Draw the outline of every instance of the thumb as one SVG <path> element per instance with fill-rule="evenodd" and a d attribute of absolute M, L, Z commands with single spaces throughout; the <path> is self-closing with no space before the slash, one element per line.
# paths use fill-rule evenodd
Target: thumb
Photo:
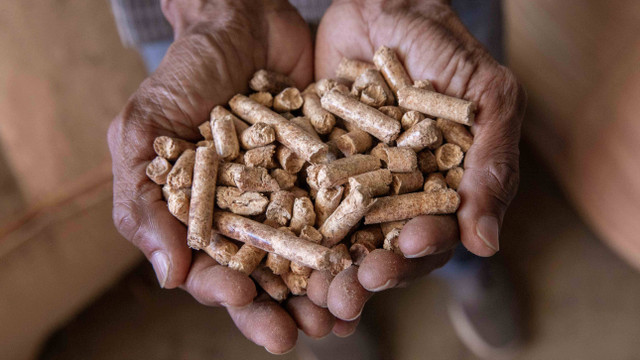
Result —
<path fill-rule="evenodd" d="M 501 67 L 498 75 L 488 84 L 483 92 L 485 96 L 480 96 L 479 109 L 475 123 L 472 129 L 475 134 L 474 143 L 467 153 L 464 164 L 465 171 L 458 190 L 461 197 L 461 202 L 458 217 L 462 242 L 468 250 L 479 256 L 491 256 L 500 249 L 499 235 L 505 212 L 517 191 L 519 180 L 519 145 L 521 122 L 526 101 L 525 93 L 508 69 Z"/>

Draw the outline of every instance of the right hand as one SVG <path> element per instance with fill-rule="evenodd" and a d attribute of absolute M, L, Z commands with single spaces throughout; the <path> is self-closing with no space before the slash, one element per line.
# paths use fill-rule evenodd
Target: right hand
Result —
<path fill-rule="evenodd" d="M 157 70 L 141 84 L 109 128 L 108 140 L 113 162 L 114 184 L 114 222 L 120 233 L 141 250 L 152 264 L 161 286 L 167 288 L 179 287 L 189 292 L 197 301 L 210 306 L 226 306 L 233 320 L 245 336 L 274 353 L 282 353 L 292 348 L 297 338 L 297 325 L 313 336 L 322 336 L 331 331 L 334 321 L 330 314 L 304 298 L 288 302 L 285 309 L 269 299 L 258 297 L 255 285 L 249 277 L 218 264 L 204 253 L 198 252 L 193 256 L 186 243 L 186 227 L 169 213 L 161 193 L 161 188 L 146 177 L 144 168 L 155 156 L 152 145 L 155 137 L 163 135 L 193 140 L 198 138 L 197 126 L 208 119 L 210 110 L 216 105 L 225 104 L 234 94 L 246 92 L 248 81 L 256 70 L 264 68 L 286 74 L 301 88 L 312 80 L 312 43 L 307 25 L 291 5 L 281 0 L 242 1 L 238 0 L 163 0 L 163 10 L 175 32 L 175 40 Z"/>

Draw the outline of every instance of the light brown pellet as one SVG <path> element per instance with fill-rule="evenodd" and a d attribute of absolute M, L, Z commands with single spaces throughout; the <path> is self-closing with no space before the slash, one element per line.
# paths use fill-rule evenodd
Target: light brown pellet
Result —
<path fill-rule="evenodd" d="M 380 169 L 380 163 L 379 159 L 370 155 L 357 154 L 346 158 L 339 159 L 327 164 L 314 165 L 308 168 L 307 173 L 307 182 L 310 184 L 317 184 L 319 188 L 329 188 L 341 185 L 348 181 L 349 177 L 375 170 Z"/>
<path fill-rule="evenodd" d="M 283 274 L 282 273 L 281 277 L 286 285 L 293 295 L 300 296 L 306 295 L 306 291 L 308 283 L 308 277 L 303 275 L 296 274 L 291 272 L 287 272 Z"/>
<path fill-rule="evenodd" d="M 232 115 L 218 116 L 222 112 L 216 108 L 222 107 L 218 106 L 211 112 L 210 121 L 212 135 L 216 150 L 219 156 L 224 160 L 230 160 L 236 158 L 238 155 L 240 150 L 234 122 Z"/>
<path fill-rule="evenodd" d="M 276 181 L 281 189 L 285 190 L 289 190 L 293 188 L 297 180 L 297 176 L 277 167 L 276 169 L 271 170 L 270 174 Z"/>
<path fill-rule="evenodd" d="M 316 220 L 316 214 L 314 209 L 314 205 L 310 199 L 305 197 L 296 198 L 294 202 L 292 217 L 290 223 L 290 228 L 295 234 L 299 234 L 301 229 L 306 225 L 314 225 Z"/>
<path fill-rule="evenodd" d="M 367 132 L 383 142 L 389 143 L 397 138 L 401 130 L 401 126 L 399 122 L 374 108 L 366 105 L 355 99 L 336 91 L 332 91 L 322 96 L 321 101 L 322 107 L 334 114 L 351 123 L 360 129 Z"/>
<path fill-rule="evenodd" d="M 449 170 L 461 164 L 464 154 L 462 150 L 458 145 L 448 143 L 443 145 L 436 149 L 435 154 L 436 162 L 440 171 L 444 171 Z"/>
<path fill-rule="evenodd" d="M 437 119 L 436 125 L 441 131 L 445 140 L 450 143 L 460 146 L 463 152 L 467 152 L 473 143 L 473 136 L 464 125 L 449 120 L 443 119 Z"/>
<path fill-rule="evenodd" d="M 213 139 L 211 129 L 210 121 L 206 121 L 197 127 L 200 133 L 205 140 L 211 140 Z"/>
<path fill-rule="evenodd" d="M 409 147 L 418 152 L 426 148 L 430 148 L 432 149 L 440 145 L 442 141 L 442 133 L 437 127 L 435 121 L 427 118 L 413 126 L 399 136 L 397 140 L 397 146 Z"/>
<path fill-rule="evenodd" d="M 244 162 L 246 166 L 253 167 L 262 167 L 268 169 L 275 169 L 278 165 L 276 161 L 275 156 L 276 145 L 272 144 L 266 146 L 255 148 L 247 151 L 244 155 Z"/>
<path fill-rule="evenodd" d="M 335 142 L 336 145 L 341 152 L 346 156 L 351 156 L 355 154 L 367 152 L 372 146 L 373 142 L 372 136 L 367 133 L 361 130 L 357 130 L 355 131 L 351 131 L 339 137 Z"/>
<path fill-rule="evenodd" d="M 288 87 L 276 95 L 273 100 L 273 109 L 278 112 L 289 112 L 294 111 L 302 107 L 303 103 L 303 99 L 300 92 L 297 88 L 293 87 Z"/>
<path fill-rule="evenodd" d="M 394 94 L 387 84 L 379 71 L 375 69 L 368 69 L 356 78 L 353 84 L 353 89 L 360 94 L 361 101 L 371 106 L 378 107 L 385 105 L 392 105 L 395 100 Z M 373 101 L 362 98 L 367 90 L 371 94 L 367 96 L 374 100 Z"/>
<path fill-rule="evenodd" d="M 300 116 L 302 117 L 295 117 L 291 119 L 290 118 L 290 122 L 298 126 L 304 130 L 318 140 L 321 141 L 321 140 L 318 134 L 308 118 L 304 116 Z"/>
<path fill-rule="evenodd" d="M 409 219 L 422 215 L 443 214 L 452 214 L 457 210 L 460 202 L 460 197 L 454 190 L 449 189 L 430 192 L 419 192 L 378 198 L 376 203 L 365 216 L 365 224 L 370 224 L 386 222 Z"/>
<path fill-rule="evenodd" d="M 403 228 L 409 220 L 402 220 L 398 221 L 394 221 L 381 223 L 380 226 L 382 233 L 385 237 L 392 231 L 396 229 L 400 230 L 404 229 Z"/>
<path fill-rule="evenodd" d="M 335 210 L 339 205 L 342 199 L 342 196 L 344 191 L 344 187 L 340 186 L 333 188 L 325 188 L 319 189 L 316 195 L 315 200 L 316 226 L 320 227 L 325 221 Z"/>
<path fill-rule="evenodd" d="M 384 240 L 384 237 L 379 226 L 375 225 L 376 226 L 368 226 L 355 232 L 351 237 L 351 245 L 349 249 L 349 252 L 355 265 L 360 265 L 366 256 L 372 251 L 381 246 Z"/>
<path fill-rule="evenodd" d="M 385 235 L 385 238 L 383 244 L 383 249 L 391 251 L 399 255 L 403 255 L 401 250 L 400 250 L 398 242 L 400 233 L 402 231 L 399 229 L 393 229 Z"/>
<path fill-rule="evenodd" d="M 412 86 L 408 86 L 398 91 L 398 98 L 399 106 L 409 109 L 418 111 L 430 116 L 448 119 L 469 126 L 473 124 L 476 108 L 474 103 L 469 101 L 452 97 L 432 91 L 416 88 Z"/>
<path fill-rule="evenodd" d="M 221 185 L 230 186 L 234 186 L 243 191 L 249 191 L 268 192 L 277 191 L 280 189 L 278 183 L 269 174 L 266 168 L 258 167 L 250 167 L 245 165 L 234 163 L 221 163 L 218 175 L 218 183 Z"/>
<path fill-rule="evenodd" d="M 455 167 L 453 168 L 447 172 L 446 178 L 446 182 L 449 187 L 455 190 L 457 190 L 464 174 L 464 169 L 461 167 Z"/>
<path fill-rule="evenodd" d="M 186 150 L 195 150 L 196 147 L 195 144 L 188 142 L 184 140 L 165 136 L 160 136 L 154 139 L 153 147 L 157 155 L 161 157 L 165 158 L 169 160 L 175 160 Z"/>
<path fill-rule="evenodd" d="M 447 188 L 447 184 L 444 177 L 441 173 L 437 172 L 436 173 L 432 173 L 428 175 L 425 181 L 423 188 L 425 192 L 437 191 L 438 190 L 443 190 Z"/>
<path fill-rule="evenodd" d="M 271 108 L 273 105 L 274 99 L 272 94 L 268 92 L 262 91 L 261 92 L 257 92 L 249 95 L 249 99 L 250 98 L 255 101 L 266 107 Z"/>
<path fill-rule="evenodd" d="M 364 72 L 369 69 L 375 69 L 375 65 L 371 63 L 343 57 L 340 62 L 337 68 L 336 73 L 336 77 L 343 78 L 353 81 Z"/>
<path fill-rule="evenodd" d="M 180 191 L 185 189 L 181 189 L 179 190 L 175 190 L 170 192 L 167 198 L 167 203 L 168 209 L 170 213 L 184 224 L 187 225 L 188 223 L 189 211 L 190 197 L 190 193 L 186 191 Z"/>
<path fill-rule="evenodd" d="M 404 111 L 400 108 L 396 106 L 383 106 L 378 108 L 379 111 L 388 116 L 396 120 L 396 121 L 401 122 L 401 120 L 404 114 Z"/>
<path fill-rule="evenodd" d="M 323 245 L 331 247 L 341 241 L 348 233 L 362 218 L 372 207 L 377 202 L 367 194 L 369 193 L 358 187 L 350 189 L 349 195 L 345 198 L 331 215 L 325 221 L 319 229 L 324 237 Z"/>
<path fill-rule="evenodd" d="M 280 302 L 286 299 L 289 293 L 289 289 L 284 282 L 281 277 L 273 273 L 268 267 L 262 266 L 258 266 L 250 275 L 263 290 L 273 299 Z"/>
<path fill-rule="evenodd" d="M 322 79 L 315 83 L 315 91 L 317 95 L 321 98 L 326 94 L 335 89 L 337 91 L 347 96 L 350 92 L 348 86 L 339 82 L 335 79 Z"/>
<path fill-rule="evenodd" d="M 225 108 L 221 106 L 215 106 L 212 110 L 209 117 L 220 118 L 229 117 L 233 120 L 235 128 L 236 134 L 240 134 L 250 126 L 248 124 L 237 117 L 232 113 Z"/>
<path fill-rule="evenodd" d="M 172 166 L 169 161 L 162 157 L 157 156 L 147 165 L 146 169 L 146 173 L 147 177 L 159 185 L 164 185 L 167 180 L 167 176 L 171 170 Z"/>
<path fill-rule="evenodd" d="M 193 174 L 196 157 L 196 151 L 189 149 L 182 153 L 167 176 L 167 184 L 173 188 L 177 189 L 180 188 L 186 188 L 191 187 L 193 179 Z"/>
<path fill-rule="evenodd" d="M 392 182 L 392 173 L 387 169 L 381 169 L 379 170 L 371 171 L 351 177 L 349 179 L 348 185 L 350 189 L 358 187 L 365 191 L 372 197 L 374 197 L 388 194 L 390 190 L 390 185 Z"/>
<path fill-rule="evenodd" d="M 322 107 L 319 96 L 316 93 L 308 92 L 303 94 L 304 104 L 303 102 L 302 112 L 310 121 L 317 133 L 322 134 L 329 134 L 334 127 L 336 122 L 335 116 Z"/>
<path fill-rule="evenodd" d="M 248 150 L 268 145 L 272 143 L 276 140 L 275 130 L 271 126 L 264 123 L 257 123 L 252 125 L 245 130 L 240 134 L 240 143 L 243 149 Z"/>
<path fill-rule="evenodd" d="M 386 160 L 385 160 L 387 168 L 392 172 L 401 173 L 408 172 L 412 172 L 418 169 L 417 159 L 417 155 L 415 151 L 410 148 L 406 147 L 388 147 L 384 149 L 386 156 Z"/>
<path fill-rule="evenodd" d="M 196 150 L 195 163 L 193 174 L 193 182 L 191 193 L 187 239 L 188 244 L 191 248 L 198 249 L 204 248 L 210 241 L 213 211 L 215 202 L 216 181 L 218 168 L 219 159 L 218 155 L 214 149 L 205 147 L 201 147 Z"/>
<path fill-rule="evenodd" d="M 288 148 L 282 145 L 278 145 L 276 152 L 276 157 L 282 168 L 291 174 L 295 174 L 299 172 L 302 168 L 305 163 L 305 160 L 299 157 L 292 151 Z"/>
<path fill-rule="evenodd" d="M 272 253 L 268 253 L 265 261 L 265 265 L 276 275 L 281 275 L 289 270 L 291 261 L 279 255 Z M 280 230 L 280 231 L 284 231 L 290 234 L 293 234 L 288 228 L 284 227 L 280 227 L 278 223 L 273 220 L 268 219 L 263 223 L 265 224 Z"/>
<path fill-rule="evenodd" d="M 226 266 L 234 255 L 238 252 L 238 246 L 223 236 L 212 232 L 210 242 L 203 250 L 211 257 L 217 262 L 221 265 Z"/>
<path fill-rule="evenodd" d="M 288 191 L 283 190 L 271 193 L 270 202 L 266 210 L 266 218 L 274 221 L 281 226 L 286 226 L 289 222 L 291 220 L 295 198 L 294 194 Z"/>
<path fill-rule="evenodd" d="M 431 173 L 437 171 L 438 169 L 435 157 L 430 150 L 425 149 L 425 150 L 418 152 L 418 166 L 421 171 L 425 174 Z"/>
<path fill-rule="evenodd" d="M 396 55 L 395 51 L 385 46 L 381 46 L 375 53 L 373 57 L 373 62 L 380 71 L 395 94 L 401 89 L 412 85 L 412 81 L 404 67 Z"/>
<path fill-rule="evenodd" d="M 403 129 L 406 130 L 410 129 L 412 127 L 418 123 L 425 119 L 425 116 L 419 112 L 411 110 L 404 113 L 404 114 L 401 119 L 401 124 Z"/>
<path fill-rule="evenodd" d="M 243 244 L 237 252 L 237 253 L 232 256 L 228 264 L 228 267 L 234 270 L 238 271 L 247 275 L 251 274 L 258 266 L 267 253 L 264 251 L 258 248 L 248 244 Z"/>
<path fill-rule="evenodd" d="M 249 83 L 250 88 L 257 92 L 262 92 L 260 91 L 268 92 L 272 94 L 276 94 L 280 92 L 286 88 L 294 86 L 293 82 L 290 78 L 285 75 L 278 73 L 266 70 L 258 70 L 253 76 Z"/>
<path fill-rule="evenodd" d="M 419 190 L 423 187 L 424 179 L 422 172 L 418 170 L 417 171 L 402 173 L 394 173 L 392 182 L 391 187 L 391 195 L 397 195 L 412 192 Z"/>
<path fill-rule="evenodd" d="M 258 192 L 244 192 L 234 187 L 219 186 L 216 191 L 216 203 L 219 208 L 228 210 L 236 214 L 248 216 L 258 215 L 264 213 L 269 203 L 268 198 Z"/>
<path fill-rule="evenodd" d="M 431 82 L 429 80 L 424 79 L 424 80 L 415 80 L 413 86 L 417 88 L 426 90 L 435 91 L 433 86 Z"/>

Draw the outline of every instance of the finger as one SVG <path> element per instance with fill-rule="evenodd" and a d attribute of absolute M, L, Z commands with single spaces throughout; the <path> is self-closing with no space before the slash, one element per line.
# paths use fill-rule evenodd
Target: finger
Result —
<path fill-rule="evenodd" d="M 337 319 L 335 320 L 335 324 L 332 331 L 336 336 L 341 337 L 347 337 L 351 335 L 355 332 L 358 325 L 362 317 L 359 317 L 354 320 L 348 321 Z"/>
<path fill-rule="evenodd" d="M 348 321 L 352 321 L 359 317 L 367 300 L 371 297 L 372 293 L 368 291 L 362 286 L 358 280 L 358 267 L 351 266 L 338 274 L 331 283 L 329 289 L 327 297 L 327 304 L 329 309 L 333 315 L 340 319 Z"/>
<path fill-rule="evenodd" d="M 367 256 L 362 263 L 358 271 L 358 279 L 363 288 L 373 292 L 377 292 L 403 285 L 408 281 L 427 274 L 436 269 L 443 266 L 451 257 L 452 251 L 447 252 L 414 259 L 407 259 L 402 256 L 388 250 L 376 249 Z"/>
<path fill-rule="evenodd" d="M 500 67 L 493 74 L 494 80 L 484 90 L 485 95 L 482 100 L 473 129 L 475 133 L 474 142 L 465 156 L 464 166 L 465 170 L 458 191 L 461 197 L 461 203 L 458 213 L 458 218 L 462 242 L 468 250 L 480 256 L 490 256 L 499 250 L 499 234 L 505 212 L 517 192 L 519 180 L 519 145 L 521 121 L 526 101 L 524 92 L 510 72 L 506 68 Z"/>
<path fill-rule="evenodd" d="M 186 228 L 170 214 L 165 203 L 162 199 L 161 188 L 146 177 L 145 168 L 149 160 L 153 158 L 153 151 L 150 145 L 156 135 L 153 131 L 143 130 L 130 122 L 126 126 L 121 117 L 114 121 L 109 130 L 109 143 L 113 159 L 114 187 L 114 197 L 113 220 L 119 232 L 141 250 L 152 264 L 161 287 L 175 288 L 184 282 L 191 263 L 191 252 L 186 245 Z M 149 142 L 141 146 L 140 142 Z"/>
<path fill-rule="evenodd" d="M 327 297 L 329 289 L 330 284 L 334 277 L 327 271 L 313 271 L 309 279 L 307 289 L 307 296 L 312 302 L 318 306 L 323 308 L 327 308 Z"/>
<path fill-rule="evenodd" d="M 227 309 L 232 319 L 242 334 L 257 345 L 265 347 L 266 350 L 274 354 L 282 354 L 291 350 L 296 344 L 298 332 L 296 323 L 286 311 L 274 301 L 266 296 L 259 296 L 254 302 L 247 306 L 242 308 L 229 308 Z"/>
<path fill-rule="evenodd" d="M 257 291 L 254 283 L 248 276 L 224 266 L 220 265 L 205 253 L 200 252 L 194 256 L 194 260 L 190 271 L 183 287 L 188 292 L 198 301 L 204 305 L 213 306 L 218 306 L 243 307 L 249 305 L 257 295 Z"/>
<path fill-rule="evenodd" d="M 415 218 L 408 222 L 403 228 L 398 240 L 398 244 L 402 252 L 406 258 L 413 258 L 422 257 L 428 255 L 441 253 L 450 250 L 457 245 L 459 238 L 459 233 L 457 219 L 451 215 L 439 216 L 429 215 Z"/>
<path fill-rule="evenodd" d="M 285 307 L 300 329 L 307 335 L 313 338 L 321 338 L 329 334 L 334 326 L 335 319 L 327 309 L 319 307 L 312 302 L 305 296 L 296 296 L 289 298 L 285 304 Z"/>

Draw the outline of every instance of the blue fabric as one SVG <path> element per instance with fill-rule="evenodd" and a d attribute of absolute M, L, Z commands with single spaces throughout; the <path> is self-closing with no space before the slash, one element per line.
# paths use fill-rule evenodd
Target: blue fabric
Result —
<path fill-rule="evenodd" d="M 167 51 L 173 40 L 164 40 L 142 44 L 137 48 L 144 61 L 148 73 L 152 73 L 159 65 Z"/>

